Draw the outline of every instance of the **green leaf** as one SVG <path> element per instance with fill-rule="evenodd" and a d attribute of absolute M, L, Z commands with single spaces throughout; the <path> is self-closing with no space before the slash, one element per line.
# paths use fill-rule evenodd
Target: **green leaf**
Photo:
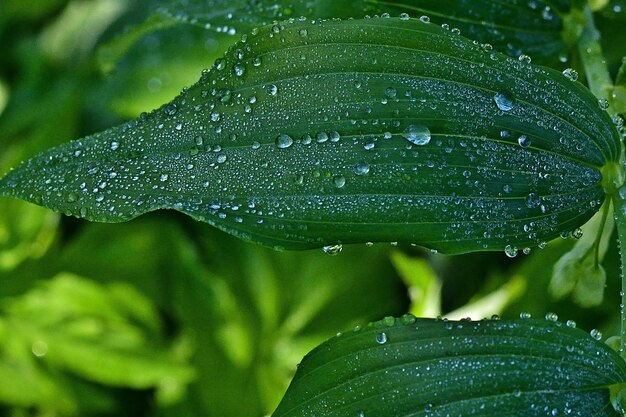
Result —
<path fill-rule="evenodd" d="M 499 51 L 516 58 L 522 55 L 530 56 L 534 62 L 555 67 L 563 67 L 562 61 L 568 59 L 569 51 L 575 42 L 580 32 L 576 10 L 571 8 L 568 1 L 535 1 L 527 4 L 522 2 L 495 2 L 491 0 L 482 0 L 472 1 L 470 8 L 465 0 L 450 0 L 446 1 L 430 0 L 363 0 L 364 5 L 372 9 L 372 13 L 389 13 L 395 16 L 404 12 L 414 17 L 427 16 L 432 22 L 442 24 L 459 31 L 465 36 L 482 43 L 487 43 Z"/>
<path fill-rule="evenodd" d="M 402 278 L 408 289 L 408 293 L 411 301 L 410 313 L 416 316 L 434 317 L 441 315 L 441 291 L 442 283 L 436 273 L 431 266 L 427 259 L 417 258 L 412 258 L 399 251 L 395 251 L 391 253 L 391 261 L 398 273 Z"/>
<path fill-rule="evenodd" d="M 581 331 L 559 322 L 525 319 L 507 321 L 489 320 L 475 322 L 420 319 L 407 316 L 396 320 L 389 318 L 360 330 L 331 339 L 311 352 L 303 359 L 289 388 L 272 417 L 318 416 L 459 416 L 463 415 L 521 417 L 554 415 L 587 416 L 621 416 L 611 405 L 611 392 L 616 398 L 626 378 L 626 364 L 615 351 Z"/>
<path fill-rule="evenodd" d="M 11 336 L 0 339 L 0 365 L 4 362 L 9 363 L 16 370 L 23 369 L 22 373 L 29 375 L 36 390 L 32 391 L 30 396 L 18 396 L 7 386 L 12 380 L 0 379 L 0 399 L 7 398 L 11 402 L 19 404 L 29 403 L 42 404 L 55 403 L 49 398 L 56 392 L 64 393 L 66 375 L 78 376 L 83 380 L 108 386 L 141 389 L 154 388 L 168 390 L 185 387 L 194 377 L 194 370 L 186 364 L 174 358 L 162 341 L 159 318 L 151 303 L 129 285 L 118 283 L 104 287 L 74 275 L 65 273 L 59 275 L 20 297 L 5 303 L 0 328 L 0 332 Z M 70 407 L 72 398 L 65 400 L 59 407 Z M 0 366 L 0 370 L 7 375 L 11 368 L 7 366 Z"/>
<path fill-rule="evenodd" d="M 435 25 L 412 19 L 376 19 L 276 24 L 253 31 L 232 48 L 201 80 L 167 105 L 132 122 L 44 152 L 0 179 L 0 192 L 91 220 L 111 222 L 126 221 L 154 209 L 173 208 L 238 236 L 280 248 L 308 248 L 341 243 L 376 241 L 407 241 L 451 253 L 506 249 L 511 256 L 516 248 L 539 244 L 583 224 L 599 207 L 604 198 L 602 173 L 605 166 L 614 167 L 618 158 L 619 136 L 609 117 L 585 88 L 559 73 L 505 57 Z"/>
<path fill-rule="evenodd" d="M 99 55 L 100 60 L 107 71 L 143 35 L 175 24 L 200 26 L 208 31 L 233 34 L 249 31 L 253 27 L 269 24 L 274 21 L 303 16 L 313 19 L 328 18 L 361 18 L 367 15 L 389 15 L 396 16 L 406 13 L 414 17 L 426 16 L 436 23 L 461 32 L 469 38 L 492 45 L 496 50 L 517 58 L 523 54 L 532 56 L 535 62 L 560 68 L 568 57 L 570 49 L 576 42 L 582 28 L 576 9 L 571 9 L 569 1 L 549 1 L 541 0 L 526 4 L 495 2 L 488 0 L 479 0 L 472 2 L 472 7 L 467 7 L 465 0 L 449 0 L 445 2 L 434 0 L 402 0 L 396 1 L 374 0 L 358 0 L 348 1 L 316 0 L 304 2 L 289 2 L 233 0 L 187 1 L 171 0 L 152 6 L 152 13 L 129 31 L 103 46 Z"/>
<path fill-rule="evenodd" d="M 612 216 L 608 216 L 609 205 L 607 201 L 607 206 L 585 225 L 584 232 L 572 249 L 561 257 L 554 265 L 552 278 L 550 282 L 550 291 L 554 297 L 561 298 L 572 292 L 573 300 L 583 307 L 597 306 L 602 303 L 606 284 L 606 272 L 600 263 L 604 258 L 614 226 Z"/>

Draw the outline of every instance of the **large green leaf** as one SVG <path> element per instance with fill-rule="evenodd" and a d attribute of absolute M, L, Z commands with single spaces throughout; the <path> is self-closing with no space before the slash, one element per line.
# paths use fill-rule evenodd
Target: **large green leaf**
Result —
<path fill-rule="evenodd" d="M 388 318 L 360 330 L 333 338 L 315 349 L 304 358 L 283 400 L 272 417 L 321 416 L 329 417 L 350 416 L 372 417 L 383 416 L 495 416 L 502 417 L 525 416 L 622 416 L 615 410 L 622 408 L 618 401 L 612 406 L 610 393 L 616 398 L 626 379 L 626 364 L 617 353 L 582 331 L 556 321 L 524 319 L 508 321 L 454 321 L 423 319 L 406 316 L 398 320 Z"/>
<path fill-rule="evenodd" d="M 339 243 L 374 241 L 406 241 L 449 252 L 510 249 L 538 244 L 580 226 L 595 212 L 604 199 L 603 176 L 618 160 L 619 136 L 610 119 L 584 87 L 561 74 L 506 57 L 432 24 L 405 18 L 382 18 L 361 20 L 284 23 L 258 29 L 245 36 L 194 85 L 169 104 L 134 121 L 44 152 L 0 179 L 0 192 L 91 220 L 113 222 L 128 220 L 151 210 L 174 208 L 239 236 L 281 248 L 306 248 Z"/>
<path fill-rule="evenodd" d="M 569 50 L 574 44 L 582 29 L 580 15 L 568 0 L 549 0 L 496 2 L 489 0 L 449 0 L 444 2 L 435 0 L 357 0 L 345 1 L 323 0 L 298 1 L 248 0 L 168 0 L 144 8 L 145 20 L 135 25 L 133 29 L 105 44 L 100 50 L 99 59 L 106 69 L 110 69 L 117 60 L 128 51 L 129 47 L 145 34 L 175 25 L 188 24 L 201 27 L 207 30 L 231 34 L 244 33 L 254 27 L 269 24 L 273 21 L 302 16 L 313 19 L 326 18 L 360 18 L 366 15 L 379 15 L 390 14 L 395 17 L 405 12 L 414 17 L 427 16 L 435 23 L 446 25 L 479 42 L 492 44 L 495 49 L 508 54 L 516 58 L 522 54 L 531 55 L 536 62 L 559 67 L 568 60 Z"/>
<path fill-rule="evenodd" d="M 364 4 L 370 6 L 376 13 L 389 13 L 396 15 L 403 13 L 418 17 L 422 15 L 428 16 L 433 22 L 440 23 L 460 30 L 463 35 L 480 42 L 490 44 L 497 50 L 516 58 L 522 55 L 530 56 L 535 62 L 555 66 L 561 66 L 568 60 L 569 50 L 575 43 L 581 29 L 579 14 L 575 8 L 570 8 L 570 1 L 517 1 L 498 2 L 491 0 L 452 0 L 448 1 L 430 0 L 362 0 Z"/>

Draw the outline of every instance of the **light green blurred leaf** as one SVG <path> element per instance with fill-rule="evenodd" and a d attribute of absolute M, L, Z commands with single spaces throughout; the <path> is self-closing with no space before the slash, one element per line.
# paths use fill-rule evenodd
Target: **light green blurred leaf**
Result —
<path fill-rule="evenodd" d="M 372 241 L 401 241 L 419 244 L 451 253 L 521 247 L 538 244 L 586 222 L 604 198 L 601 170 L 616 163 L 620 138 L 609 117 L 585 88 L 558 73 L 504 57 L 434 25 L 414 19 L 371 19 L 315 23 L 299 22 L 263 27 L 238 44 L 192 87 L 167 106 L 125 125 L 55 148 L 27 162 L 0 180 L 0 192 L 89 219 L 110 222 L 124 221 L 158 208 L 174 208 L 238 236 L 276 247 L 305 248 L 341 243 Z M 390 74 L 388 60 L 402 65 Z"/>
<path fill-rule="evenodd" d="M 407 286 L 411 303 L 410 313 L 418 317 L 435 317 L 441 315 L 441 282 L 427 260 L 422 258 L 412 258 L 398 251 L 394 251 L 391 255 L 391 259 L 392 263 Z"/>
<path fill-rule="evenodd" d="M 607 205 L 602 212 L 598 213 L 581 230 L 582 236 L 570 251 L 563 255 L 553 266 L 553 274 L 550 284 L 550 291 L 557 298 L 561 298 L 571 293 L 574 301 L 584 307 L 590 307 L 600 305 L 604 297 L 604 290 L 606 283 L 606 273 L 601 263 L 605 256 L 614 226 L 613 217 L 603 212 L 610 209 Z"/>
<path fill-rule="evenodd" d="M 35 388 L 20 398 L 9 390 L 12 379 L 0 379 L 0 392 L 6 392 L 4 400 L 19 405 L 37 405 L 63 410 L 77 407 L 74 389 L 64 385 L 65 375 L 82 378 L 86 381 L 107 386 L 143 389 L 163 387 L 172 391 L 171 385 L 184 387 L 194 378 L 194 370 L 183 361 L 175 359 L 162 339 L 159 318 L 151 304 L 145 297 L 126 284 L 118 283 L 105 287 L 71 274 L 61 274 L 20 297 L 3 303 L 2 328 L 5 337 L 0 340 L 0 360 L 13 364 L 13 371 L 22 375 L 18 380 L 31 380 Z M 166 400 L 172 401 L 180 399 L 165 395 Z M 58 395 L 57 406 L 50 398 Z"/>
<path fill-rule="evenodd" d="M 549 320 L 467 321 L 428 320 L 406 316 L 400 319 L 388 318 L 355 332 L 331 339 L 310 352 L 303 360 L 283 400 L 274 413 L 273 417 L 322 415 L 326 417 L 343 416 L 412 416 L 419 415 L 454 416 L 467 415 L 521 417 L 553 415 L 590 416 L 621 416 L 611 404 L 611 394 L 616 399 L 626 380 L 626 364 L 618 354 L 580 330 Z"/>

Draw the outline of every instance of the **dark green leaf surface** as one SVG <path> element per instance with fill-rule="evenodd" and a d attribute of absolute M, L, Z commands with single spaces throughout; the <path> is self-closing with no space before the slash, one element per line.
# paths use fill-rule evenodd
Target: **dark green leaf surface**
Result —
<path fill-rule="evenodd" d="M 569 43 L 574 43 L 576 36 L 576 22 L 568 1 L 533 1 L 517 0 L 502 2 L 487 0 L 451 0 L 447 1 L 433 0 L 363 0 L 364 4 L 370 7 L 374 13 L 388 13 L 395 15 L 406 13 L 414 17 L 427 16 L 434 22 L 458 29 L 463 35 L 480 42 L 490 44 L 497 50 L 516 58 L 522 55 L 530 56 L 534 62 L 561 68 L 564 61 L 567 61 L 570 47 Z"/>
<path fill-rule="evenodd" d="M 611 405 L 610 390 L 617 392 L 626 379 L 626 364 L 614 351 L 584 332 L 559 322 L 525 319 L 508 321 L 490 320 L 477 322 L 422 319 L 406 316 L 397 320 L 389 318 L 360 330 L 336 337 L 319 346 L 304 358 L 283 400 L 272 417 L 321 416 L 329 417 L 350 416 L 372 417 L 385 416 L 468 416 L 493 417 L 576 416 L 584 417 L 621 416 Z"/>
<path fill-rule="evenodd" d="M 519 0 L 500 2 L 488 0 L 401 0 L 397 1 L 375 0 L 362 0 L 340 1 L 328 0 L 298 1 L 289 2 L 233 0 L 189 1 L 171 0 L 160 4 L 156 11 L 132 30 L 102 48 L 100 57 L 105 66 L 110 67 L 139 36 L 172 24 L 190 24 L 200 26 L 208 30 L 233 34 L 246 32 L 254 27 L 269 24 L 273 21 L 302 16 L 314 19 L 325 18 L 361 18 L 367 15 L 377 15 L 390 14 L 395 17 L 405 12 L 414 17 L 427 16 L 435 23 L 445 25 L 451 29 L 460 30 L 463 35 L 480 42 L 490 44 L 497 50 L 515 58 L 524 54 L 530 56 L 538 63 L 561 68 L 568 59 L 569 52 L 581 30 L 576 13 L 567 0 L 541 0 L 530 2 Z"/>
<path fill-rule="evenodd" d="M 609 117 L 585 88 L 560 74 L 511 59 L 438 27 L 415 19 L 380 18 L 360 20 L 284 23 L 255 30 L 234 47 L 200 81 L 169 104 L 130 123 L 50 150 L 30 160 L 0 180 L 0 192 L 92 220 L 111 222 L 124 221 L 158 208 L 174 208 L 239 236 L 280 248 L 306 248 L 339 243 L 374 241 L 408 241 L 451 253 L 535 245 L 581 225 L 597 210 L 604 198 L 601 170 L 618 159 L 619 136 Z"/>

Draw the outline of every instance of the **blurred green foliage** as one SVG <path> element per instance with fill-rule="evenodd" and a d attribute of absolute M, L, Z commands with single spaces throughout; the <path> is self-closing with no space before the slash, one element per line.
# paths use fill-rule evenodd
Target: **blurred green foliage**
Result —
<path fill-rule="evenodd" d="M 604 261 L 608 285 L 602 303 L 584 310 L 567 297 L 556 300 L 548 290 L 554 263 L 575 244 L 571 239 L 552 242 L 544 249 L 510 260 L 502 252 L 446 257 L 416 248 L 384 245 L 346 247 L 342 253 L 332 258 L 321 251 L 276 252 L 244 242 L 176 213 L 157 212 L 122 225 L 89 224 L 20 201 L 3 198 L 0 202 L 0 416 L 261 416 L 270 414 L 282 396 L 302 356 L 329 336 L 373 320 L 410 311 L 425 315 L 454 311 L 480 318 L 488 311 L 515 318 L 522 310 L 541 317 L 550 310 L 584 328 L 601 328 L 606 335 L 616 334 L 619 298 L 616 243 L 609 240 Z M 120 51 L 111 52 L 112 40 L 149 17 L 155 4 L 125 0 L 39 0 L 36 5 L 18 0 L 3 0 L 0 23 L 0 173 L 44 149 L 99 130 L 162 105 L 195 80 L 237 38 L 196 24 L 156 24 L 157 31 L 143 30 Z M 615 13 L 615 0 L 601 18 L 607 39 L 616 39 L 624 32 L 623 14 Z M 609 42 L 605 46 L 613 74 L 620 68 L 616 50 Z"/>

